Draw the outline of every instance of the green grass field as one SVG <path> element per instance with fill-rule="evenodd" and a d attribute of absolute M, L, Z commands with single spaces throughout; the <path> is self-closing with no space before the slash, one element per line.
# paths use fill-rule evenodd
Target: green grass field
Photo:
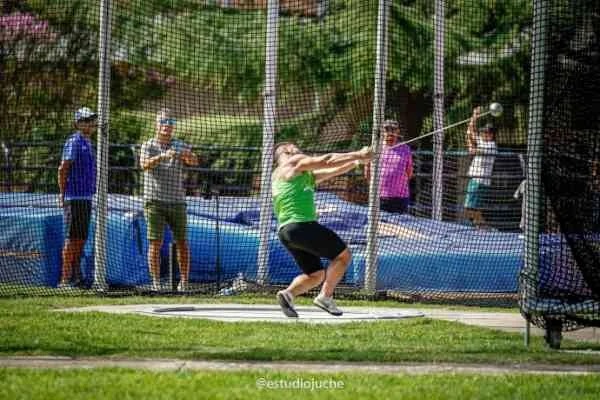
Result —
<path fill-rule="evenodd" d="M 295 399 L 313 399 L 318 398 L 339 399 L 455 399 L 459 400 L 470 399 L 595 399 L 600 389 L 600 380 L 593 376 L 564 376 L 559 380 L 551 376 L 529 375 L 509 375 L 491 376 L 469 375 L 439 375 L 405 376 L 350 374 L 288 374 L 258 371 L 244 372 L 200 372 L 160 373 L 110 369 L 96 370 L 45 371 L 0 369 L 0 398 L 8 399 L 117 399 L 280 399 L 285 396 L 291 396 Z M 311 382 L 316 386 L 328 385 L 336 389 L 308 388 Z M 298 389 L 293 386 L 305 385 L 306 389 Z"/>
<path fill-rule="evenodd" d="M 241 303 L 272 303 L 271 298 L 249 297 L 219 298 L 127 297 L 121 298 L 65 297 L 29 297 L 0 300 L 0 356 L 35 355 L 124 358 L 175 358 L 205 360 L 376 362 L 442 362 L 505 365 L 542 363 L 587 365 L 600 364 L 600 356 L 558 352 L 547 349 L 540 338 L 534 337 L 529 348 L 524 347 L 521 335 L 425 318 L 335 325 L 292 324 L 243 322 L 237 323 L 98 313 L 69 313 L 56 311 L 66 307 L 107 304 L 232 302 Z M 500 375 L 447 374 L 404 375 L 355 373 L 335 374 L 280 372 L 262 370 L 154 372 L 125 369 L 36 370 L 0 367 L 0 399 L 172 399 L 177 398 L 244 399 L 253 398 L 278 399 L 291 394 L 298 399 L 328 398 L 335 399 L 401 398 L 406 399 L 484 399 L 595 398 L 600 390 L 600 381 L 597 376 L 504 374 Z M 293 382 L 343 381 L 343 388 L 296 388 Z M 563 340 L 563 348 L 600 350 L 600 345 Z M 406 306 L 398 303 L 341 301 L 343 305 Z M 410 308 L 426 308 L 431 306 L 410 304 Z"/>
<path fill-rule="evenodd" d="M 246 322 L 230 323 L 204 320 L 159 318 L 136 315 L 116 315 L 104 313 L 68 313 L 55 311 L 67 307 L 102 304 L 121 304 L 181 302 L 181 298 L 125 298 L 117 299 L 86 297 L 48 297 L 40 298 L 0 299 L 0 355 L 124 356 L 137 357 L 174 357 L 188 359 L 320 361 L 328 360 L 345 361 L 396 362 L 523 363 L 528 362 L 583 364 L 600 363 L 600 357 L 592 354 L 575 354 L 552 351 L 546 348 L 541 338 L 533 338 L 532 345 L 526 349 L 521 335 L 427 318 L 334 325 L 291 324 Z M 600 349 L 600 345 L 565 340 L 562 347 L 573 349 Z M 270 302 L 261 298 L 234 298 L 228 301 Z M 210 298 L 186 298 L 190 302 L 215 301 Z M 347 306 L 355 302 L 344 302 Z"/>

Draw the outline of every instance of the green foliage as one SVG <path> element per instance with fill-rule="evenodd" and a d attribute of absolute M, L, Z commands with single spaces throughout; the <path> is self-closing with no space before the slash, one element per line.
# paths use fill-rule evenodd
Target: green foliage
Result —
<path fill-rule="evenodd" d="M 164 15 L 157 15 L 154 20 L 154 34 L 151 40 L 151 53 L 149 60 L 161 64 L 177 73 L 178 77 L 210 86 L 222 92 L 236 93 L 243 99 L 256 99 L 262 88 L 264 61 L 264 30 L 266 29 L 263 14 L 259 12 L 238 12 L 234 11 L 226 13 L 222 9 L 206 8 L 200 12 Z M 137 40 L 136 35 L 146 35 L 145 31 L 137 27 L 130 38 L 133 43 Z"/>
<path fill-rule="evenodd" d="M 95 103 L 95 82 L 89 78 L 98 76 L 95 58 L 96 48 L 94 41 L 95 36 L 84 22 L 88 11 L 84 2 L 74 2 L 71 9 L 62 9 L 65 18 L 59 23 L 57 19 L 43 13 L 37 17 L 39 21 L 49 22 L 48 28 L 43 34 L 27 36 L 23 35 L 0 42 L 0 71 L 3 83 L 0 89 L 0 132 L 0 140 L 30 140 L 33 132 L 40 132 L 41 128 L 48 130 L 43 140 L 55 140 L 65 135 L 71 129 L 72 113 L 75 105 Z M 16 11 L 11 14 L 29 16 L 29 12 L 20 13 Z"/>
<path fill-rule="evenodd" d="M 38 19 L 50 25 L 44 35 L 21 36 L 0 42 L 0 71 L 5 82 L 0 89 L 0 120 L 7 122 L 0 124 L 0 140 L 62 140 L 72 129 L 72 112 L 83 104 L 96 109 L 98 77 L 98 1 L 63 0 L 56 2 L 29 1 L 25 3 L 26 16 L 36 13 Z M 142 101 L 162 96 L 173 80 L 168 74 L 149 68 L 150 64 L 114 63 L 111 72 L 111 102 L 114 114 L 141 106 Z M 125 141 L 136 140 L 136 136 L 118 135 Z M 119 18 L 133 19 L 131 13 L 125 18 L 122 13 Z M 136 127 L 129 127 L 124 132 L 131 132 Z M 140 51 L 134 48 L 133 53 Z"/>
<path fill-rule="evenodd" d="M 113 42 L 114 62 L 112 68 L 111 103 L 113 112 L 132 112 L 143 107 L 146 100 L 163 98 L 170 86 L 201 86 L 220 95 L 237 98 L 240 105 L 260 103 L 263 87 L 266 26 L 264 10 L 244 11 L 223 8 L 194 0 L 113 1 Z M 280 105 L 300 108 L 291 119 L 280 121 L 279 136 L 308 141 L 318 136 L 321 129 L 339 113 L 372 88 L 374 80 L 375 40 L 378 1 L 372 0 L 331 0 L 327 15 L 321 19 L 282 15 L 279 24 L 278 89 Z M 41 47 L 39 43 L 20 41 L 27 58 L 0 57 L 0 66 L 8 84 L 0 91 L 1 118 L 6 121 L 23 118 L 16 128 L 5 123 L 0 126 L 0 139 L 16 134 L 28 139 L 33 131 L 47 130 L 46 139 L 60 138 L 70 130 L 69 114 L 75 105 L 95 105 L 97 89 L 97 53 L 99 4 L 97 0 L 31 0 L 20 3 L 20 9 L 48 22 L 58 41 Z M 464 118 L 474 105 L 494 100 L 505 103 L 507 113 L 500 124 L 510 133 L 506 142 L 523 142 L 528 95 L 531 6 L 527 0 L 454 0 L 446 2 L 446 102 L 448 123 Z M 393 2 L 390 16 L 388 85 L 405 89 L 410 96 L 430 104 L 433 85 L 433 3 L 429 0 L 402 0 Z M 228 132 L 227 143 L 260 145 L 259 127 L 250 126 Z M 126 141 L 138 140 L 139 128 L 121 123 L 114 137 Z M 431 111 L 429 105 L 414 115 L 416 129 L 423 129 Z M 488 62 L 482 64 L 470 63 L 464 60 L 484 54 Z M 462 146 L 462 135 L 449 139 L 449 147 Z M 320 106 L 309 107 L 301 103 L 312 104 L 315 97 L 320 98 Z M 16 48 L 3 50 L 2 54 L 17 54 Z M 225 117 L 222 130 L 231 128 Z M 40 82 L 51 82 L 51 91 Z M 65 50 L 57 51 L 59 41 Z M 399 111 L 390 109 L 393 116 Z"/>
<path fill-rule="evenodd" d="M 140 143 L 142 139 L 153 134 L 154 130 L 154 115 L 150 113 L 133 112 L 124 110 L 115 110 L 116 112 L 112 113 L 109 124 L 110 128 L 110 141 L 113 143 Z"/>

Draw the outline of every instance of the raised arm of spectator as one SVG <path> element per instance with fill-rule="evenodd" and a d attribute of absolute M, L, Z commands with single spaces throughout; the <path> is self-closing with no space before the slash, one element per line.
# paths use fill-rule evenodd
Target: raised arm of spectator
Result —
<path fill-rule="evenodd" d="M 477 122 L 479 118 L 481 111 L 481 107 L 476 107 L 473 109 L 473 113 L 467 128 L 467 142 L 468 150 L 470 154 L 474 154 L 477 149 Z"/>

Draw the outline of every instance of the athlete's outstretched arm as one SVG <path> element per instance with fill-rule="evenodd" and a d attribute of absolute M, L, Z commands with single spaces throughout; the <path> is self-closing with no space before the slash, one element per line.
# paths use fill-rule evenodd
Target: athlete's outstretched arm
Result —
<path fill-rule="evenodd" d="M 346 153 L 331 153 L 314 157 L 305 156 L 299 159 L 298 160 L 293 167 L 296 172 L 313 171 L 320 169 L 330 168 L 334 168 L 356 160 L 366 160 L 372 158 L 372 151 L 369 147 L 365 147 L 360 150 Z"/>
<path fill-rule="evenodd" d="M 354 160 L 356 161 L 347 162 L 343 164 L 336 167 L 314 170 L 313 173 L 317 184 L 344 174 L 350 171 L 359 165 L 359 160 Z"/>

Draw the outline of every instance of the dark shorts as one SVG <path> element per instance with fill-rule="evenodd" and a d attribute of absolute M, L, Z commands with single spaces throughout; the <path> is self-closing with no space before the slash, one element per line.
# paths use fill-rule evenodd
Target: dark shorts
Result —
<path fill-rule="evenodd" d="M 86 240 L 88 236 L 89 228 L 91 218 L 92 200 L 68 200 L 64 202 L 64 220 L 69 239 Z"/>
<path fill-rule="evenodd" d="M 410 198 L 380 198 L 380 209 L 387 212 L 403 214 L 407 211 L 410 203 Z"/>
<path fill-rule="evenodd" d="M 291 254 L 298 264 L 301 270 L 306 274 L 310 274 L 323 269 L 321 262 L 321 258 L 326 258 L 332 260 L 341 254 L 347 247 L 337 234 L 316 222 L 304 222 L 300 223 L 292 223 L 285 225 L 279 229 L 278 236 L 283 244 Z"/>

